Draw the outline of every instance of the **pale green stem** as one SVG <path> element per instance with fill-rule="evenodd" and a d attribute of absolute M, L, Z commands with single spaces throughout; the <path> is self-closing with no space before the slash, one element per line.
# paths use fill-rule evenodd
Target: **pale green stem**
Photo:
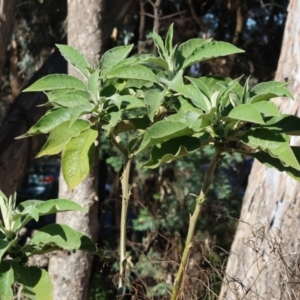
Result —
<path fill-rule="evenodd" d="M 125 282 L 126 272 L 126 238 L 127 220 L 128 202 L 129 204 L 130 192 L 129 179 L 131 164 L 131 159 L 126 157 L 125 158 L 125 163 L 123 173 L 120 179 L 122 188 L 122 204 L 121 213 L 120 236 L 120 271 L 119 282 L 118 286 L 119 292 L 125 289 L 124 280 Z"/>
<path fill-rule="evenodd" d="M 206 171 L 202 188 L 200 193 L 196 200 L 197 201 L 195 209 L 190 219 L 188 232 L 185 245 L 184 252 L 183 252 L 179 268 L 177 272 L 172 292 L 171 300 L 177 300 L 178 294 L 182 281 L 183 274 L 187 263 L 190 249 L 192 246 L 193 238 L 195 230 L 196 225 L 201 211 L 202 204 L 204 201 L 210 186 L 213 180 L 213 175 L 218 162 L 221 157 L 220 155 L 221 151 L 217 150 L 216 153 Z"/>

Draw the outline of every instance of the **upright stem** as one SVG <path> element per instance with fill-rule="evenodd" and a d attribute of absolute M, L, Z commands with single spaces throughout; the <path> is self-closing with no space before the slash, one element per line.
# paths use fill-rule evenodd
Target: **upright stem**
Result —
<path fill-rule="evenodd" d="M 216 149 L 216 153 L 206 171 L 202 188 L 199 195 L 196 199 L 197 203 L 193 214 L 190 219 L 188 232 L 185 245 L 184 251 L 181 260 L 180 264 L 175 280 L 172 292 L 171 300 L 176 300 L 178 296 L 178 292 L 182 282 L 183 273 L 186 266 L 189 254 L 190 249 L 192 246 L 192 242 L 195 230 L 196 225 L 201 211 L 202 204 L 204 201 L 210 186 L 213 180 L 213 175 L 218 162 L 221 158 L 220 154 L 222 150 Z"/>
<path fill-rule="evenodd" d="M 122 204 L 121 213 L 120 236 L 120 272 L 118 288 L 120 292 L 121 291 L 124 290 L 125 285 L 124 284 L 125 277 L 126 273 L 126 242 L 127 216 L 128 206 L 130 195 L 129 179 L 131 164 L 131 159 L 126 156 L 125 157 L 125 163 L 123 173 L 120 179 L 122 188 Z M 122 294 L 124 294 L 123 291 Z"/>

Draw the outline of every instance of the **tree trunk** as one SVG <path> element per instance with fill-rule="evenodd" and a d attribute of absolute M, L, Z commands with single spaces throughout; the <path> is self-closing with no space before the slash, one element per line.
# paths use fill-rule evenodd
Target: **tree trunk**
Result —
<path fill-rule="evenodd" d="M 300 223 L 300 185 L 293 179 L 273 169 L 269 169 L 255 161 L 250 175 L 248 185 L 244 199 L 240 220 L 231 250 L 221 294 L 220 299 L 281 299 L 300 299 L 300 291 L 299 287 L 300 279 L 300 241 L 299 237 Z M 299 104 L 300 96 L 300 1 L 291 0 L 289 6 L 281 53 L 277 69 L 276 80 L 291 82 L 290 89 L 295 99 L 294 103 L 287 99 L 277 99 L 278 103 L 282 112 L 300 116 Z M 300 137 L 292 137 L 292 145 L 300 145 Z"/>
<path fill-rule="evenodd" d="M 68 0 L 68 44 L 74 47 L 84 54 L 92 64 L 98 65 L 102 46 L 101 16 L 103 3 L 103 0 L 88 0 L 84 1 L 74 0 Z M 50 262 L 49 271 L 52 276 L 52 280 L 54 285 L 54 300 L 82 300 L 87 299 L 89 283 L 92 266 L 92 256 L 78 250 L 76 253 L 62 252 L 57 253 L 57 255 L 50 258 Z M 61 174 L 60 179 L 60 186 L 59 197 L 71 199 L 75 201 L 87 209 L 87 213 L 70 212 L 57 215 L 57 222 L 66 224 L 90 237 L 93 241 L 97 242 L 99 231 L 99 227 L 97 218 L 98 214 L 97 181 L 97 163 L 95 163 L 95 167 L 84 181 L 72 191 L 67 186 Z M 79 74 L 70 65 L 69 74 L 79 77 Z M 98 151 L 96 151 L 96 162 L 98 159 Z"/>
<path fill-rule="evenodd" d="M 0 0 L 0 79 L 1 79 L 6 57 L 7 46 L 9 42 L 10 37 L 11 29 L 14 19 L 14 15 L 16 0 Z"/>
<path fill-rule="evenodd" d="M 0 128 L 0 190 L 7 196 L 13 194 L 19 187 L 36 154 L 39 152 L 45 142 L 45 135 L 40 135 L 24 139 L 15 140 L 16 137 L 25 133 L 31 126 L 35 124 L 38 120 L 46 112 L 45 108 L 38 108 L 35 106 L 48 102 L 44 93 L 24 93 L 19 95 L 9 109 L 5 118 Z M 66 73 L 66 64 L 59 52 L 54 52 L 47 60 L 41 68 L 28 83 L 28 86 L 40 78 L 53 73 Z"/>

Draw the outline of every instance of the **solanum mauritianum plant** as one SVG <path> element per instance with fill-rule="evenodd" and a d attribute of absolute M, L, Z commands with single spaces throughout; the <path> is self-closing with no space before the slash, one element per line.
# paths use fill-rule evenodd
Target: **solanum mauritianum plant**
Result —
<path fill-rule="evenodd" d="M 296 179 L 300 179 L 300 148 L 290 146 L 290 135 L 300 135 L 300 119 L 294 116 L 281 114 L 271 98 L 281 96 L 292 98 L 285 82 L 269 82 L 261 83 L 250 89 L 247 81 L 243 87 L 240 83 L 241 78 L 233 79 L 216 76 L 205 76 L 197 78 L 185 76 L 186 71 L 194 64 L 211 58 L 244 52 L 242 50 L 226 42 L 218 42 L 207 39 L 191 39 L 180 45 L 173 45 L 173 24 L 164 40 L 153 31 L 153 38 L 158 51 L 158 56 L 147 54 L 129 57 L 133 45 L 116 47 L 103 54 L 98 66 L 91 65 L 84 56 L 70 46 L 57 45 L 63 56 L 85 77 L 85 82 L 68 75 L 49 75 L 39 80 L 25 90 L 25 92 L 42 91 L 48 96 L 50 109 L 24 136 L 50 133 L 48 140 L 38 156 L 62 153 L 62 169 L 65 180 L 71 188 L 80 183 L 88 173 L 93 163 L 94 144 L 100 130 L 104 131 L 107 137 L 124 156 L 124 170 L 121 178 L 122 196 L 119 291 L 124 291 L 125 284 L 128 279 L 126 275 L 126 223 L 128 202 L 130 198 L 129 173 L 132 160 L 138 154 L 151 149 L 149 160 L 144 163 L 144 167 L 154 168 L 189 154 L 208 144 L 213 145 L 215 149 L 215 154 L 207 169 L 201 191 L 190 191 L 195 197 L 195 210 L 191 218 L 187 239 L 179 269 L 175 279 L 171 299 L 177 298 L 193 237 L 202 204 L 212 183 L 215 168 L 225 153 L 239 152 L 254 157 L 268 166 L 286 172 Z M 237 149 L 235 141 L 248 146 L 249 151 Z M 127 140 L 123 132 L 131 132 L 131 139 Z"/>
<path fill-rule="evenodd" d="M 50 276 L 45 269 L 37 267 L 30 267 L 26 265 L 29 257 L 59 250 L 66 250 L 71 251 L 80 250 L 87 251 L 91 253 L 98 254 L 98 249 L 88 237 L 66 225 L 52 224 L 44 227 L 35 232 L 31 240 L 22 245 L 18 239 L 18 235 L 20 231 L 29 221 L 33 220 L 38 221 L 40 216 L 67 211 L 86 211 L 81 206 L 72 201 L 64 199 L 58 199 L 45 201 L 33 200 L 28 200 L 16 205 L 16 195 L 10 196 L 9 199 L 0 191 L 0 206 L 3 223 L 0 220 L 0 300 L 10 300 L 14 298 L 13 284 L 20 286 L 21 294 L 28 299 L 38 300 L 47 299 L 51 299 L 53 289 Z"/>

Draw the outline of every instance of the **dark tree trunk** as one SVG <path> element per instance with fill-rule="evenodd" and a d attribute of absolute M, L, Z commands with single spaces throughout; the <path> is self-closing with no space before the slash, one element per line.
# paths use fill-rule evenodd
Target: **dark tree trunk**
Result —
<path fill-rule="evenodd" d="M 15 137 L 25 133 L 31 126 L 35 124 L 40 117 L 45 113 L 45 108 L 37 108 L 36 106 L 46 102 L 47 100 L 43 93 L 24 93 L 17 97 L 17 98 L 9 109 L 5 118 L 0 128 L 0 188 L 4 194 L 8 196 L 12 194 L 18 189 L 22 182 L 23 178 L 30 166 L 33 159 L 40 150 L 45 142 L 45 136 L 41 135 L 19 140 L 15 140 Z M 61 55 L 57 52 L 54 52 L 48 59 L 42 67 L 33 77 L 30 81 L 29 85 L 44 76 L 54 73 L 66 73 L 66 64 Z"/>
<path fill-rule="evenodd" d="M 1 80 L 4 64 L 5 64 L 7 47 L 8 43 L 9 43 L 11 30 L 14 19 L 14 16 L 16 0 L 0 0 L 0 78 Z"/>
<path fill-rule="evenodd" d="M 288 176 L 273 169 L 269 169 L 255 161 L 250 175 L 247 189 L 244 199 L 240 220 L 230 254 L 227 266 L 225 278 L 221 293 L 221 299 L 276 299 L 280 300 L 291 299 L 300 299 L 300 268 L 300 244 L 299 240 L 300 220 L 300 184 Z M 300 94 L 300 1 L 291 0 L 289 7 L 281 53 L 275 80 L 291 82 L 290 89 L 295 98 L 294 102 L 287 99 L 278 99 L 282 113 L 288 113 L 300 116 L 299 104 Z M 300 138 L 292 138 L 292 145 L 300 145 Z"/>

